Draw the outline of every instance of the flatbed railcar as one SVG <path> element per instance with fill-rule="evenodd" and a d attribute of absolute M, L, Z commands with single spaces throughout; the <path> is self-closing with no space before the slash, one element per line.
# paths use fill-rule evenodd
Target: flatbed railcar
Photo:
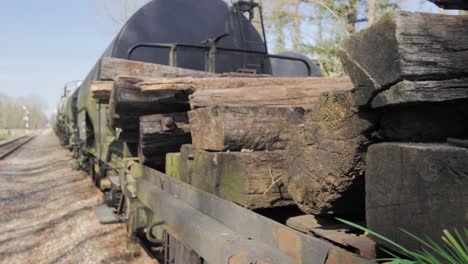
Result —
<path fill-rule="evenodd" d="M 102 79 L 100 70 L 102 58 L 115 58 L 216 73 L 239 72 L 245 74 L 266 74 L 276 76 L 318 76 L 317 67 L 305 57 L 295 54 L 273 55 L 268 53 L 263 27 L 260 5 L 254 1 L 188 0 L 153 0 L 139 10 L 126 24 L 85 79 L 75 90 L 64 97 L 60 107 L 56 131 L 63 144 L 71 147 L 77 159 L 76 168 L 88 171 L 95 182 L 106 194 L 106 203 L 113 211 L 100 208 L 102 214 L 108 214 L 109 219 L 126 222 L 129 241 L 141 241 L 147 248 L 162 247 L 162 263 L 182 264 L 187 263 L 357 263 L 364 259 L 347 247 L 293 229 L 285 225 L 284 221 L 276 221 L 257 212 L 252 211 L 181 182 L 168 176 L 161 171 L 142 165 L 137 156 L 138 150 L 134 139 L 123 139 L 118 131 L 109 122 L 109 102 L 101 102 L 91 97 L 91 83 Z"/>

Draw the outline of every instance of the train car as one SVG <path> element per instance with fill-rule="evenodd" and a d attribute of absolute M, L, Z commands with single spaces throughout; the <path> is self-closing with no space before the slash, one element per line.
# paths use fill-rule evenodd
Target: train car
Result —
<path fill-rule="evenodd" d="M 386 255 L 381 248 L 393 250 L 391 244 L 337 219 L 342 218 L 358 222 L 391 238 L 404 247 L 417 250 L 422 243 L 404 238 L 397 232 L 400 227 L 437 239 L 442 229 L 452 226 L 461 228 L 466 225 L 466 183 L 459 179 L 466 167 L 466 124 L 466 93 L 447 93 L 446 87 L 459 86 L 459 80 L 442 78 L 465 76 L 461 68 L 430 64 L 426 60 L 408 62 L 405 58 L 414 56 L 414 50 L 423 50 L 429 54 L 439 54 L 440 50 L 430 48 L 453 42 L 443 30 L 459 30 L 467 17 L 403 12 L 389 15 L 368 29 L 347 39 L 342 46 L 343 64 L 351 78 L 308 78 L 319 74 L 311 61 L 303 55 L 290 53 L 269 55 L 265 38 L 260 4 L 254 1 L 188 0 L 152 0 L 130 19 L 80 86 L 72 93 L 66 93 L 60 104 L 56 130 L 63 143 L 72 147 L 77 159 L 76 167 L 87 171 L 105 195 L 105 204 L 95 208 L 102 224 L 126 222 L 129 246 L 139 242 L 149 253 L 165 263 L 360 263 Z M 447 48 L 449 61 L 459 61 L 460 53 Z M 416 67 L 423 69 L 410 79 L 405 75 Z M 422 45 L 411 36 L 423 36 L 429 45 Z M 430 95 L 416 97 L 414 91 Z M 395 50 L 399 50 L 402 56 L 394 58 Z M 369 76 L 379 76 L 375 81 L 369 82 Z M 426 74 L 434 71 L 443 76 Z"/>
<path fill-rule="evenodd" d="M 122 137 L 121 132 L 112 125 L 110 102 L 100 102 L 92 97 L 92 87 L 95 82 L 103 79 L 100 69 L 103 58 L 123 59 L 213 73 L 266 74 L 280 76 L 320 76 L 316 66 L 304 56 L 289 53 L 280 55 L 269 55 L 265 38 L 260 4 L 253 1 L 191 0 L 153 0 L 144 6 L 131 17 L 75 92 L 64 97 L 61 103 L 58 120 L 62 124 L 58 130 L 59 137 L 72 143 L 77 159 L 76 167 L 88 171 L 98 187 L 106 193 L 106 205 L 98 208 L 97 212 L 104 224 L 119 221 L 127 222 L 128 241 L 142 243 L 146 249 L 162 248 L 164 263 L 314 263 L 359 262 L 362 258 L 324 241 L 293 230 L 285 225 L 230 202 L 172 179 L 159 170 L 145 166 L 138 160 L 136 138 Z"/>
<path fill-rule="evenodd" d="M 65 84 L 64 89 L 64 94 L 61 99 L 58 105 L 56 119 L 54 123 L 54 130 L 60 141 L 61 145 L 65 146 L 71 150 L 76 139 L 75 135 L 76 127 L 76 105 L 78 93 L 78 88 L 81 84 L 81 81 L 72 81 Z"/>
<path fill-rule="evenodd" d="M 254 17 L 256 12 L 263 30 L 260 5 L 250 1 L 238 1 L 232 5 L 220 0 L 190 1 L 186 0 L 168 1 L 156 0 L 150 2 L 135 13 L 129 20 L 102 56 L 174 66 L 187 69 L 220 73 L 227 72 L 240 72 L 283 75 L 295 72 L 299 75 L 318 75 L 317 66 L 300 56 L 269 55 L 264 33 L 259 33 L 250 19 Z M 78 90 L 77 117 L 78 136 L 82 145 L 80 149 L 80 166 L 94 174 L 106 174 L 99 168 L 120 167 L 122 158 L 136 156 L 136 145 L 118 139 L 115 129 L 110 126 L 108 117 L 109 109 L 106 104 L 97 104 L 90 94 L 91 83 L 99 79 L 99 61 L 85 79 Z"/>

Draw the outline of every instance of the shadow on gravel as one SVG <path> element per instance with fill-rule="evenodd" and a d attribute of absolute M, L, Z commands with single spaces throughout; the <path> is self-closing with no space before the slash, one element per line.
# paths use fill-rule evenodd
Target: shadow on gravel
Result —
<path fill-rule="evenodd" d="M 33 167 L 29 167 L 18 169 L 13 170 L 15 171 L 1 171 L 0 169 L 0 176 L 5 177 L 3 176 L 9 177 L 13 176 L 18 177 L 18 176 L 25 177 L 30 177 L 38 175 L 51 170 L 56 167 L 61 166 L 61 167 L 66 166 L 70 166 L 70 161 L 68 160 L 64 160 L 62 161 L 58 161 L 46 164 Z"/>
<path fill-rule="evenodd" d="M 12 236 L 13 240 L 19 238 L 24 238 L 28 234 L 38 234 L 48 229 L 53 228 L 59 224 L 72 218 L 82 213 L 92 209 L 92 206 L 86 206 L 88 207 L 83 207 L 69 212 L 58 217 L 50 220 L 44 223 L 42 223 L 32 226 L 25 226 L 25 227 L 6 230 L 0 233 L 0 237 L 6 236 L 7 234 L 15 232 L 19 232 L 22 233 L 17 235 L 13 237 Z M 3 239 L 0 243 L 1 246 L 5 241 Z M 12 240 L 11 238 L 10 238 L 6 240 Z"/>
<path fill-rule="evenodd" d="M 76 179 L 53 185 L 46 188 L 39 189 L 34 191 L 28 192 L 13 196 L 9 196 L 4 198 L 0 198 L 0 205 L 6 202 L 19 202 L 19 201 L 31 198 L 31 199 L 35 198 L 33 196 L 43 192 L 50 191 L 51 191 L 58 188 L 64 187 L 68 185 L 82 181 L 83 181 L 83 178 L 79 178 L 81 179 Z"/>
<path fill-rule="evenodd" d="M 111 234 L 116 231 L 117 227 L 112 230 L 93 235 L 86 238 L 74 244 L 71 248 L 72 249 L 65 252 L 49 262 L 47 262 L 51 264 L 56 263 L 63 263 L 65 258 L 73 253 L 74 251 L 79 250 L 80 247 L 91 240 L 98 238 L 102 238 Z"/>
<path fill-rule="evenodd" d="M 155 263 L 143 250 L 138 258 L 133 257 L 134 252 L 127 249 L 125 241 L 125 228 L 124 224 L 114 225 L 100 225 L 98 220 L 93 213 L 93 207 L 103 201 L 103 194 L 94 185 L 90 178 L 84 173 L 73 169 L 74 161 L 71 157 L 69 152 L 61 147 L 50 129 L 33 140 L 4 160 L 0 160 L 0 263 L 139 263 Z"/>
<path fill-rule="evenodd" d="M 133 254 L 129 253 L 125 253 L 127 254 L 123 254 L 115 256 L 110 257 L 103 260 L 102 261 L 101 263 L 104 264 L 111 264 L 117 262 L 128 262 L 132 260 L 133 258 Z"/>
<path fill-rule="evenodd" d="M 32 244 L 27 246 L 23 246 L 19 249 L 8 250 L 4 252 L 0 252 L 0 259 L 7 257 L 16 255 L 29 252 L 30 251 L 42 245 L 42 243 L 38 242 Z"/>
<path fill-rule="evenodd" d="M 82 213 L 87 211 L 91 211 L 93 208 L 92 206 L 88 206 L 86 207 L 80 208 L 80 209 L 69 212 L 58 218 L 51 220 L 44 224 L 44 226 L 37 229 L 32 232 L 32 234 L 39 234 L 44 232 L 48 230 L 48 229 L 52 229 L 56 227 L 58 225 L 70 219 L 75 217 Z"/>

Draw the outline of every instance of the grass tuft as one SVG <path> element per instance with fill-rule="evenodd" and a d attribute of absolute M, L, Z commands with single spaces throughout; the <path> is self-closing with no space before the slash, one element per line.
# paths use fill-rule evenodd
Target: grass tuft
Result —
<path fill-rule="evenodd" d="M 367 228 L 346 220 L 337 218 L 337 220 L 350 226 L 368 233 L 384 241 L 395 248 L 397 253 L 404 257 L 400 257 L 388 251 L 384 250 L 391 258 L 379 259 L 374 260 L 375 262 L 397 264 L 411 264 L 415 263 L 428 264 L 468 264 L 468 249 L 467 245 L 468 237 L 468 231 L 465 227 L 462 234 L 456 228 L 451 232 L 447 230 L 443 230 L 443 234 L 440 239 L 442 243 L 438 243 L 427 237 L 422 238 L 402 229 L 404 233 L 421 243 L 422 247 L 421 249 L 416 251 L 407 249 L 407 248 L 384 236 Z"/>

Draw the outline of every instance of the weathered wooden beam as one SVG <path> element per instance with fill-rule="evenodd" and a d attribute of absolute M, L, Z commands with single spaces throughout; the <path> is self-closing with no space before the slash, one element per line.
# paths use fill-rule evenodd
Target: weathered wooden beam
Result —
<path fill-rule="evenodd" d="M 158 169 L 163 169 L 165 168 L 164 164 L 166 153 L 179 151 L 182 144 L 191 144 L 190 128 L 187 113 L 172 113 L 168 114 L 160 114 L 140 117 L 139 140 L 139 155 L 140 161 L 144 164 L 151 165 Z"/>
<path fill-rule="evenodd" d="M 187 94 L 193 94 L 190 99 L 192 108 L 206 107 L 224 105 L 251 106 L 293 106 L 310 107 L 316 103 L 318 96 L 322 93 L 337 90 L 351 90 L 353 86 L 349 78 L 305 78 L 267 77 L 263 76 L 258 78 L 234 77 L 192 78 L 181 78 L 167 79 L 145 80 L 137 85 L 140 90 L 147 92 L 177 92 Z"/>
<path fill-rule="evenodd" d="M 138 131 L 139 123 L 139 116 L 161 113 L 184 112 L 189 111 L 188 99 L 188 95 L 177 91 L 143 91 L 137 88 L 136 84 L 142 81 L 141 79 L 128 77 L 119 77 L 116 81 L 112 92 L 110 104 L 111 110 L 111 123 L 113 127 L 125 130 L 131 130 Z"/>
<path fill-rule="evenodd" d="M 281 178 L 284 171 L 282 167 L 283 155 L 281 151 L 263 152 L 210 152 L 199 150 L 195 150 L 188 148 L 182 148 L 180 155 L 170 155 L 166 164 L 166 171 L 173 176 L 202 190 L 216 195 L 222 198 L 236 203 L 250 209 L 266 208 L 293 205 L 294 203 L 281 182 Z M 183 172 L 189 172 L 188 176 L 182 176 Z M 180 166 L 175 168 L 170 166 Z M 186 151 L 191 153 L 184 153 Z"/>
<path fill-rule="evenodd" d="M 285 148 L 294 131 L 304 122 L 304 111 L 301 109 L 274 107 L 269 108 L 261 107 L 235 107 L 223 106 L 225 107 L 203 108 L 195 110 L 189 112 L 193 146 L 198 149 L 217 151 L 229 150 L 234 151 L 239 151 L 243 149 L 256 150 L 280 150 Z"/>
<path fill-rule="evenodd" d="M 442 8 L 447 9 L 451 9 L 468 10 L 468 2 L 465 0 L 430 0 L 428 1 L 432 2 Z"/>
<path fill-rule="evenodd" d="M 90 90 L 91 88 L 92 97 L 97 100 L 98 100 L 99 103 L 103 103 L 106 104 L 109 102 L 113 87 L 114 87 L 114 82 L 112 81 L 94 81 L 91 83 Z"/>
<path fill-rule="evenodd" d="M 113 127 L 119 127 L 125 130 L 137 130 L 138 122 L 136 122 L 139 116 L 161 113 L 182 112 L 189 110 L 189 95 L 196 91 L 194 97 L 190 99 L 194 109 L 203 106 L 231 105 L 272 106 L 303 106 L 308 108 L 317 103 L 320 93 L 340 89 L 352 89 L 352 84 L 348 78 L 271 78 L 267 77 L 253 78 L 232 78 L 228 77 L 210 78 L 181 78 L 152 80 L 129 77 L 118 77 L 111 95 L 111 119 Z"/>
<path fill-rule="evenodd" d="M 458 101 L 454 102 L 444 102 L 427 104 L 409 105 L 381 109 L 381 115 L 379 125 L 379 133 L 384 141 L 397 142 L 446 142 L 447 138 L 465 138 L 468 134 L 468 109 L 466 101 Z"/>
<path fill-rule="evenodd" d="M 376 259 L 376 243 L 370 239 L 367 235 L 358 235 L 351 231 L 356 231 L 351 227 L 341 223 L 333 222 L 328 218 L 322 218 L 311 215 L 302 215 L 300 216 L 292 217 L 287 220 L 286 224 L 290 227 L 301 232 L 325 239 L 353 250 L 352 251 L 356 252 L 361 256 L 371 259 Z"/>
<path fill-rule="evenodd" d="M 392 86 L 387 90 L 383 90 L 375 95 L 371 103 L 374 108 L 382 107 L 392 105 L 397 105 L 411 103 L 436 102 L 441 102 L 468 98 L 468 78 L 453 78 L 455 79 L 428 81 L 410 81 L 404 80 Z"/>
<path fill-rule="evenodd" d="M 247 87 L 267 87 L 290 86 L 295 86 L 297 87 L 304 86 L 317 89 L 326 89 L 338 86 L 344 89 L 351 88 L 350 78 L 322 78 L 300 77 L 270 77 L 262 75 L 252 75 L 248 77 L 242 75 L 230 74 L 226 74 L 218 77 L 194 78 L 193 77 L 175 78 L 144 79 L 138 86 L 141 90 L 164 90 L 168 89 L 187 90 L 191 91 L 208 89 L 213 90 L 217 90 Z"/>
<path fill-rule="evenodd" d="M 367 226 L 371 229 L 410 249 L 419 249 L 421 245 L 415 240 L 401 233 L 401 229 L 408 230 L 418 236 L 425 235 L 436 241 L 440 239 L 443 230 L 449 228 L 456 228 L 460 230 L 468 225 L 467 213 L 468 209 L 468 175 L 466 171 L 468 164 L 468 149 L 441 144 L 393 143 L 384 143 L 371 146 L 367 154 L 366 189 L 366 212 Z"/>
<path fill-rule="evenodd" d="M 159 114 L 143 116 L 140 117 L 140 135 L 144 136 L 148 135 L 179 132 L 190 133 L 190 129 L 189 118 L 186 112 L 180 112 L 182 113 L 177 113 Z"/>
<path fill-rule="evenodd" d="M 213 85 L 208 89 L 195 89 L 195 91 L 190 97 L 190 104 L 192 109 L 203 107 L 226 106 L 258 106 L 281 107 L 302 107 L 306 109 L 313 108 L 317 103 L 321 93 L 339 90 L 350 90 L 354 87 L 348 78 L 260 78 L 251 83 L 247 82 L 243 85 L 239 85 L 234 82 L 232 87 L 229 85 L 222 86 L 222 79 L 216 80 L 220 86 Z"/>
<path fill-rule="evenodd" d="M 288 191 L 301 209 L 306 213 L 323 215 L 333 214 L 345 217 L 355 216 L 363 213 L 364 207 L 364 159 L 367 146 L 372 142 L 372 134 L 377 130 L 374 126 L 377 118 L 374 113 L 357 110 L 354 104 L 354 98 L 352 92 L 336 92 L 323 94 L 320 99 L 320 104 L 306 114 L 304 127 L 298 130 L 296 136 L 290 141 L 284 153 L 286 173 L 282 180 L 287 186 Z"/>
<path fill-rule="evenodd" d="M 468 98 L 468 69 L 466 65 L 468 58 L 468 16 L 461 16 L 421 13 L 400 12 L 387 15 L 371 27 L 356 34 L 345 40 L 341 48 L 341 57 L 345 68 L 352 79 L 356 88 L 356 100 L 360 106 L 382 107 L 392 105 L 426 102 L 436 102 Z"/>
<path fill-rule="evenodd" d="M 108 80 L 116 80 L 120 76 L 126 76 L 138 78 L 145 78 L 184 77 L 188 76 L 197 77 L 220 76 L 218 74 L 175 67 L 157 64 L 113 58 L 105 57 L 101 59 L 99 66 L 99 80 L 107 81 Z"/>

